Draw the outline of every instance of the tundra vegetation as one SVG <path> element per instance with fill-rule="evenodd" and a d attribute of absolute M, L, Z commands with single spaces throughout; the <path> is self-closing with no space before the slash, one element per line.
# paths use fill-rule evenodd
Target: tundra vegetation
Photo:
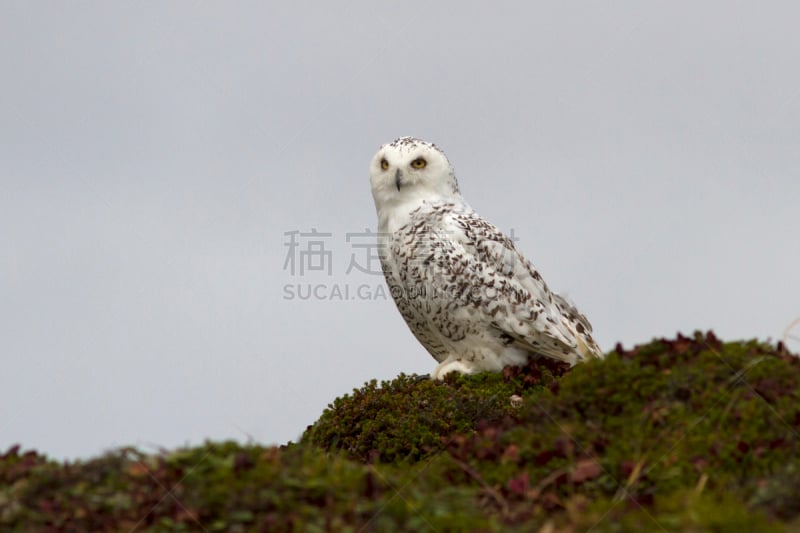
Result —
<path fill-rule="evenodd" d="M 0 454 L 0 529 L 12 531 L 398 531 L 781 531 L 800 530 L 800 361 L 782 346 L 755 341 L 722 342 L 711 333 L 657 340 L 626 350 L 619 345 L 604 358 L 571 368 L 542 360 L 498 374 L 448 375 L 442 383 L 405 375 L 381 384 L 373 381 L 335 400 L 297 442 L 275 447 L 221 441 L 152 455 L 127 447 L 87 461 L 61 463 L 16 445 Z"/>

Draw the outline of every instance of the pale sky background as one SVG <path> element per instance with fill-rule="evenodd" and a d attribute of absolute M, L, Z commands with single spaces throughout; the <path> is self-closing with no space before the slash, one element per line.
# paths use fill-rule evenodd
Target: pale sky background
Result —
<path fill-rule="evenodd" d="M 346 236 L 377 227 L 368 179 L 368 163 L 379 145 L 403 134 L 433 140 L 449 154 L 465 197 L 482 215 L 519 237 L 518 245 L 554 289 L 568 295 L 591 320 L 603 349 L 710 327 L 723 339 L 777 338 L 800 313 L 800 6 L 793 2 L 556 2 L 544 3 L 422 2 L 210 3 L 5 1 L 0 8 L 0 451 L 17 442 L 60 458 L 87 457 L 117 446 L 134 444 L 148 450 L 226 438 L 270 444 L 296 440 L 331 400 L 370 380 L 431 371 L 436 363 L 415 340 L 383 291 L 383 277 L 347 270 L 353 256 L 364 267 L 366 239 Z M 299 273 L 300 253 L 321 240 L 332 270 Z M 294 275 L 287 264 L 286 232 L 314 230 L 332 235 L 298 240 Z M 288 299 L 300 286 L 305 295 L 310 285 L 324 298 Z"/>

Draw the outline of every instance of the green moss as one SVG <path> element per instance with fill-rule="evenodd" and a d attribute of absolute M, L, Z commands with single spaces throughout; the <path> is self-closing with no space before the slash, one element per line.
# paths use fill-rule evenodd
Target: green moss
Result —
<path fill-rule="evenodd" d="M 797 528 L 800 518 L 800 362 L 780 348 L 753 341 L 722 343 L 710 334 L 660 340 L 627 351 L 618 346 L 605 360 L 582 364 L 569 371 L 562 366 L 540 362 L 494 374 L 449 378 L 439 383 L 407 376 L 379 384 L 374 381 L 334 401 L 298 443 L 273 449 L 224 441 L 152 456 L 125 448 L 87 462 L 59 464 L 35 453 L 12 448 L 0 457 L 0 530 L 53 530 L 251 531 L 530 531 L 549 525 L 558 530 L 635 531 L 778 531 Z"/>
<path fill-rule="evenodd" d="M 470 433 L 482 425 L 498 423 L 507 417 L 513 417 L 519 409 L 511 397 L 518 396 L 516 401 L 535 394 L 556 383 L 556 376 L 563 376 L 569 370 L 566 365 L 548 361 L 515 369 L 507 368 L 503 374 L 484 373 L 473 376 L 448 375 L 444 381 L 436 382 L 424 377 L 401 375 L 394 380 L 378 384 L 374 380 L 363 387 L 335 400 L 323 413 L 319 420 L 305 432 L 301 442 L 329 450 L 340 450 L 353 459 L 374 462 L 418 461 L 444 449 L 451 435 Z"/>

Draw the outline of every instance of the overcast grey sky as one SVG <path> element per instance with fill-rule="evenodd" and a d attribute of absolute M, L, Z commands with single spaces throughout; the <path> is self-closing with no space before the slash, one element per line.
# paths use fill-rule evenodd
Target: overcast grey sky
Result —
<path fill-rule="evenodd" d="M 368 179 L 368 163 L 379 145 L 403 134 L 433 140 L 449 154 L 465 197 L 483 216 L 520 238 L 518 245 L 554 289 L 568 295 L 589 316 L 603 349 L 710 327 L 725 339 L 778 337 L 800 312 L 800 41 L 798 4 L 790 2 L 610 2 L 493 3 L 471 2 L 161 3 L 3 1 L 0 5 L 0 405 L 0 450 L 15 442 L 61 457 L 85 457 L 115 446 L 170 447 L 226 437 L 274 444 L 296 439 L 330 401 L 367 381 L 432 370 L 436 363 L 414 339 L 383 289 L 383 277 L 364 272 L 368 239 L 350 235 L 377 228 Z M 314 230 L 330 236 L 297 238 L 297 248 L 287 247 L 288 233 Z M 300 254 L 321 244 L 329 256 Z M 300 300 L 312 286 L 317 296 Z"/>

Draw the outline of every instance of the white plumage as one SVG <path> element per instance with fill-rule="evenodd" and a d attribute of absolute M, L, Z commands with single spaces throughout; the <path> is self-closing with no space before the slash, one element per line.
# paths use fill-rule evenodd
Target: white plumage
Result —
<path fill-rule="evenodd" d="M 466 373 L 501 370 L 505 365 L 524 365 L 529 356 L 544 356 L 574 364 L 589 357 L 602 357 L 602 353 L 591 336 L 592 329 L 587 319 L 562 297 L 550 291 L 538 272 L 516 249 L 513 242 L 493 225 L 478 215 L 461 196 L 452 166 L 443 152 L 432 143 L 409 137 L 402 137 L 381 147 L 373 158 L 370 169 L 372 191 L 378 216 L 378 241 L 380 258 L 387 284 L 400 312 L 414 335 L 439 363 L 430 377 L 438 380 L 451 371 Z"/>

